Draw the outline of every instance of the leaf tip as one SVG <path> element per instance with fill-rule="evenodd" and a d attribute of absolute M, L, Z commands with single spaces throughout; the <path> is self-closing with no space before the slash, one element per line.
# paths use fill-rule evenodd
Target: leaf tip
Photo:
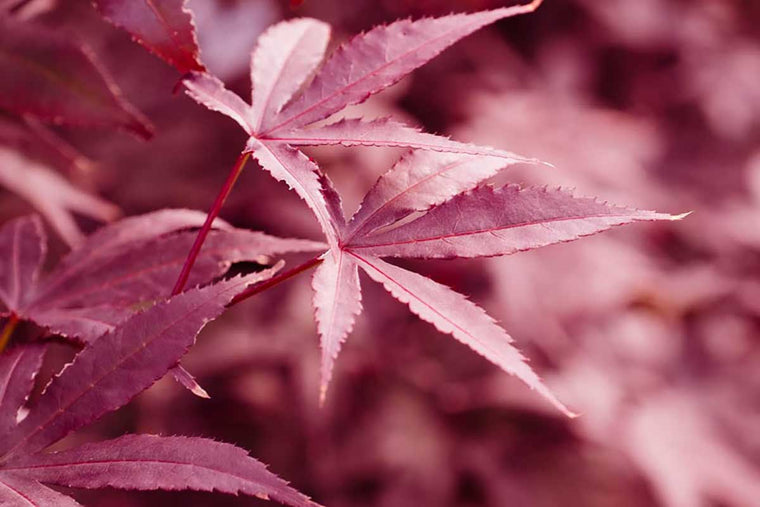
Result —
<path fill-rule="evenodd" d="M 693 211 L 689 211 L 687 212 L 675 215 L 670 215 L 669 218 L 670 221 L 678 221 L 683 219 L 687 217 L 693 213 Z"/>

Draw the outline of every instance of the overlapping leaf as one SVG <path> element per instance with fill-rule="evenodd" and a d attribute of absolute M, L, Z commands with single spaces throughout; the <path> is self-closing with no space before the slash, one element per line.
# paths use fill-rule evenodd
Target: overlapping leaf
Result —
<path fill-rule="evenodd" d="M 541 1 L 534 1 L 528 5 L 414 21 L 405 20 L 378 27 L 345 43 L 330 56 L 311 82 L 298 94 L 320 61 L 326 48 L 329 29 L 324 23 L 310 19 L 298 19 L 276 25 L 261 36 L 252 57 L 251 77 L 253 86 L 252 106 L 225 88 L 223 83 L 210 74 L 196 72 L 184 81 L 189 95 L 208 108 L 223 113 L 233 119 L 252 137 L 245 150 L 251 151 L 262 167 L 296 191 L 315 213 L 331 244 L 335 243 L 335 232 L 325 219 L 329 215 L 315 166 L 290 146 L 313 145 L 331 145 L 396 146 L 436 151 L 490 156 L 501 159 L 501 165 L 537 161 L 510 152 L 456 142 L 444 137 L 429 134 L 387 119 L 364 121 L 356 119 L 343 120 L 330 125 L 307 127 L 390 86 L 437 55 L 453 43 L 486 25 L 507 17 L 533 11 Z"/>
<path fill-rule="evenodd" d="M 135 41 L 182 72 L 205 69 L 199 58 L 199 51 L 191 12 L 185 7 L 185 0 L 135 0 L 131 1 L 115 0 L 93 0 L 93 3 L 102 16 L 128 32 Z"/>
<path fill-rule="evenodd" d="M 203 214 L 186 210 L 162 210 L 138 217 L 131 217 L 104 228 L 92 235 L 77 249 L 73 251 L 41 282 L 36 275 L 44 255 L 45 238 L 38 220 L 32 217 L 18 219 L 0 228 L 0 235 L 4 240 L 0 248 L 7 251 L 0 264 L 0 300 L 9 312 L 49 328 L 52 332 L 83 341 L 91 341 L 111 330 L 143 304 L 165 297 L 183 263 L 196 234 L 189 229 L 203 220 Z M 268 256 L 290 252 L 321 250 L 324 244 L 304 240 L 276 238 L 257 232 L 233 229 L 223 224 L 224 229 L 211 232 L 190 279 L 192 285 L 204 284 L 224 274 L 233 262 L 248 261 L 268 262 Z"/>
<path fill-rule="evenodd" d="M 21 422 L 13 420 L 31 385 L 31 378 L 39 365 L 40 349 L 24 345 L 0 356 L 0 365 L 11 371 L 0 384 L 11 395 L 0 397 L 0 421 L 11 421 L 0 435 L 0 500 L 9 505 L 78 505 L 73 500 L 46 487 L 41 483 L 88 488 L 111 487 L 129 489 L 188 489 L 252 495 L 274 499 L 293 506 L 315 505 L 237 447 L 200 438 L 162 437 L 143 435 L 129 435 L 115 440 L 90 444 L 58 453 L 47 454 L 42 451 L 68 434 L 121 407 L 160 378 L 179 361 L 206 323 L 219 316 L 230 301 L 249 285 L 271 277 L 272 269 L 185 292 L 135 315 L 77 355 L 52 381 Z"/>
<path fill-rule="evenodd" d="M 512 339 L 478 306 L 444 286 L 379 259 L 385 257 L 451 258 L 503 255 L 577 238 L 633 221 L 674 219 L 679 217 L 619 207 L 591 199 L 577 198 L 561 190 L 476 187 L 508 164 L 536 161 L 505 151 L 468 145 L 419 131 L 387 119 L 370 120 L 346 119 L 324 126 L 312 125 L 390 86 L 464 36 L 500 19 L 534 10 L 540 0 L 527 5 L 413 21 L 405 20 L 375 28 L 350 40 L 335 51 L 300 94 L 294 94 L 308 78 L 324 47 L 327 31 L 319 21 L 299 20 L 275 26 L 261 37 L 252 61 L 253 108 L 227 89 L 212 75 L 196 73 L 185 81 L 189 95 L 202 104 L 233 118 L 251 137 L 247 147 L 263 168 L 295 190 L 314 212 L 331 246 L 313 278 L 315 312 L 323 348 L 321 392 L 324 397 L 336 357 L 362 307 L 357 268 L 364 270 L 419 317 L 466 344 L 497 365 L 521 379 L 567 415 L 572 413 L 550 392 L 512 344 Z M 405 157 L 370 190 L 355 217 L 346 225 L 337 194 L 315 164 L 292 146 L 337 145 L 392 146 L 421 150 Z"/>

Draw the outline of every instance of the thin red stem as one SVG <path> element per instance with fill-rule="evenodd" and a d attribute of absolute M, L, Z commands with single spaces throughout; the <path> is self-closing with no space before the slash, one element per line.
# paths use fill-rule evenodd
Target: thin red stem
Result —
<path fill-rule="evenodd" d="M 244 167 L 250 155 L 250 152 L 243 152 L 238 158 L 222 188 L 207 215 L 205 222 L 199 231 L 183 266 L 172 292 L 172 296 L 181 293 L 185 286 L 189 277 L 192 268 L 201 250 L 203 244 L 211 228 L 213 221 L 219 214 L 224 203 L 229 195 Z"/>
<path fill-rule="evenodd" d="M 235 305 L 274 286 L 322 263 L 323 259 L 319 256 L 313 258 L 294 268 L 283 272 L 265 281 L 250 287 L 233 298 L 228 307 Z"/>
<path fill-rule="evenodd" d="M 10 340 L 10 339 L 18 324 L 20 319 L 15 313 L 12 313 L 0 332 L 0 353 L 5 349 Z"/>

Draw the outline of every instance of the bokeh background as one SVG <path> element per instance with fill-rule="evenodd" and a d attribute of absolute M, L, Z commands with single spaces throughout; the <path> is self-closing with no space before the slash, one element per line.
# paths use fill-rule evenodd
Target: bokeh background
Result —
<path fill-rule="evenodd" d="M 552 389 L 582 417 L 569 421 L 515 379 L 414 316 L 378 287 L 364 279 L 366 310 L 342 352 L 326 407 L 318 408 L 318 340 L 312 315 L 309 276 L 303 276 L 236 307 L 204 331 L 185 362 L 213 398 L 197 399 L 166 378 L 123 409 L 69 439 L 68 443 L 134 432 L 207 436 L 243 446 L 299 489 L 330 507 L 357 506 L 560 506 L 760 506 L 760 3 L 755 0 L 547 0 L 536 13 L 500 22 L 465 39 L 408 78 L 349 113 L 371 117 L 390 115 L 461 140 L 498 147 L 550 161 L 555 167 L 514 167 L 500 181 L 568 187 L 617 203 L 674 213 L 694 211 L 680 223 L 631 225 L 576 242 L 491 260 L 409 262 L 405 264 L 472 297 L 507 329 Z M 157 127 L 150 142 L 114 130 L 51 129 L 74 148 L 74 157 L 54 156 L 7 125 L 0 135 L 6 147 L 55 169 L 71 181 L 113 203 L 128 215 L 169 207 L 208 208 L 246 139 L 236 124 L 172 92 L 180 76 L 99 17 L 86 0 L 14 2 L 14 13 L 87 42 L 126 95 Z M 242 96 L 249 94 L 248 57 L 259 32 L 278 20 L 307 15 L 333 24 L 335 44 L 364 29 L 397 19 L 504 6 L 501 0 L 192 0 L 204 62 Z M 319 228 L 303 202 L 250 163 L 221 215 L 235 225 L 285 236 L 319 238 Z M 333 147 L 309 151 L 335 182 L 349 211 L 401 153 L 393 149 Z M 224 506 L 269 505 L 256 499 L 189 493 L 139 493 L 107 491 L 73 493 L 83 504 L 111 506 Z M 0 221 L 33 211 L 15 193 L 0 188 Z M 71 353 L 61 344 L 46 367 L 51 372 Z M 53 239 L 51 263 L 67 249 L 59 239 Z M 80 227 L 93 230 L 98 223 L 79 216 Z"/>

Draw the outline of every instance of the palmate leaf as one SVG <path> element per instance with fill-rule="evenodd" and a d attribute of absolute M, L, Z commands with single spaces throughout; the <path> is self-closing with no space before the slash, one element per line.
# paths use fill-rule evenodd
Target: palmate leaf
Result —
<path fill-rule="evenodd" d="M 613 226 L 638 221 L 676 220 L 684 217 L 616 206 L 590 198 L 580 198 L 560 189 L 526 188 L 510 185 L 498 188 L 488 186 L 476 187 L 477 183 L 495 174 L 501 165 L 489 158 L 433 153 L 416 153 L 405 156 L 371 188 L 352 220 L 339 230 L 340 242 L 327 253 L 313 280 L 315 310 L 323 351 L 321 393 L 325 392 L 336 356 L 361 310 L 361 293 L 356 272 L 357 265 L 396 298 L 409 306 L 411 311 L 443 332 L 451 335 L 506 371 L 516 376 L 568 416 L 574 415 L 548 389 L 513 345 L 511 337 L 482 309 L 451 289 L 424 277 L 383 261 L 380 257 L 464 258 L 503 255 L 575 239 L 608 229 Z M 328 196 L 334 192 L 328 180 L 323 179 Z M 410 221 L 403 221 L 412 212 L 424 213 Z"/>
<path fill-rule="evenodd" d="M 236 446 L 198 438 L 166 437 L 130 435 L 115 440 L 90 444 L 59 453 L 45 454 L 42 450 L 107 413 L 119 408 L 159 379 L 181 359 L 205 324 L 219 316 L 230 301 L 248 286 L 271 277 L 273 269 L 185 292 L 135 315 L 82 351 L 50 383 L 24 419 L 0 433 L 0 500 L 9 505 L 36 505 L 40 506 L 77 505 L 74 501 L 45 487 L 42 483 L 88 488 L 111 487 L 130 489 L 188 489 L 252 495 L 273 499 L 295 506 L 315 505 Z M 35 373 L 42 355 L 33 346 L 23 346 L 0 355 L 0 366 L 11 366 L 8 403 L 0 399 L 3 417 L 7 418 L 5 410 L 16 407 L 31 385 L 29 373 Z"/>
<path fill-rule="evenodd" d="M 334 52 L 301 94 L 296 93 L 308 79 L 323 55 L 329 33 L 328 27 L 321 22 L 309 19 L 292 20 L 272 27 L 261 38 L 253 54 L 251 76 L 253 88 L 252 106 L 227 89 L 221 81 L 207 73 L 193 72 L 184 81 L 188 94 L 198 102 L 235 120 L 251 138 L 246 147 L 263 167 L 277 179 L 285 182 L 303 199 L 316 215 L 331 244 L 335 243 L 335 233 L 330 225 L 316 167 L 297 151 L 291 152 L 289 146 L 308 145 L 330 145 L 397 146 L 445 152 L 486 155 L 503 159 L 502 165 L 537 161 L 510 152 L 455 142 L 447 138 L 426 133 L 386 119 L 365 122 L 352 119 L 321 127 L 303 128 L 325 118 L 382 90 L 434 57 L 450 45 L 480 28 L 503 18 L 535 10 L 541 2 L 537 0 L 528 5 L 414 21 L 406 20 L 378 27 L 347 42 Z"/>
<path fill-rule="evenodd" d="M 190 71 L 205 69 L 199 58 L 199 51 L 191 12 L 185 6 L 185 0 L 92 0 L 99 13 L 115 25 L 127 31 L 135 41 L 183 73 Z"/>

